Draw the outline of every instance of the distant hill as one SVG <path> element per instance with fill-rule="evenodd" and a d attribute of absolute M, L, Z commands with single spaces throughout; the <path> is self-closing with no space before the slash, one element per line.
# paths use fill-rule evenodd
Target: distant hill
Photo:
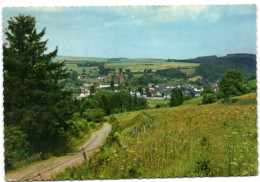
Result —
<path fill-rule="evenodd" d="M 205 79 L 209 80 L 210 82 L 214 82 L 218 80 L 220 80 L 227 70 L 236 70 L 241 72 L 244 77 L 249 77 L 256 74 L 256 55 L 252 54 L 247 54 L 241 53 L 239 54 L 229 54 L 226 56 L 218 57 L 214 55 L 212 56 L 199 57 L 192 59 L 181 60 L 171 59 L 166 60 L 168 61 L 181 62 L 200 63 L 200 66 L 197 67 L 195 72 L 195 76 L 198 75 L 202 76 Z"/>
<path fill-rule="evenodd" d="M 127 60 L 129 58 L 125 58 L 121 57 L 123 58 L 112 58 L 108 59 L 108 62 L 120 62 L 122 60 Z"/>
<path fill-rule="evenodd" d="M 228 54 L 228 55 L 223 57 L 219 57 L 218 60 L 221 60 L 229 63 L 238 64 L 251 68 L 254 70 L 256 70 L 256 55 L 250 54 Z"/>
<path fill-rule="evenodd" d="M 220 60 L 216 60 L 214 61 L 206 62 L 202 63 L 196 68 L 195 75 L 199 75 L 203 77 L 205 79 L 209 80 L 210 82 L 214 82 L 221 79 L 228 69 L 229 70 L 236 70 L 241 72 L 243 76 L 247 78 L 251 76 L 256 74 L 256 70 L 247 66 L 242 66 L 244 65 L 231 63 L 224 61 Z"/>
<path fill-rule="evenodd" d="M 217 57 L 216 55 L 200 57 L 189 59 L 182 60 L 174 59 L 168 59 L 167 62 L 173 61 L 176 62 L 182 62 L 199 63 L 206 63 L 216 61 L 222 61 L 234 64 L 237 64 L 245 66 L 253 69 L 256 70 L 256 55 L 252 54 L 240 53 L 236 53 L 238 54 L 228 54 L 227 56 Z"/>

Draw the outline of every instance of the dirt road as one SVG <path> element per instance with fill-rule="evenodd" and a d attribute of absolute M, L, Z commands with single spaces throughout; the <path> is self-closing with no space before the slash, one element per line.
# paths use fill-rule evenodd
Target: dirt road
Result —
<path fill-rule="evenodd" d="M 49 180 L 53 177 L 58 173 L 63 171 L 68 167 L 75 166 L 80 164 L 84 162 L 84 159 L 80 147 L 75 153 L 66 155 L 66 156 L 39 162 L 36 163 L 21 169 L 6 174 L 6 180 L 9 181 L 30 181 Z M 103 145 L 107 137 L 111 130 L 111 125 L 104 123 L 104 127 L 99 130 L 93 133 L 92 133 L 91 137 L 84 145 L 84 150 L 87 156 L 91 154 L 97 150 L 102 145 Z"/>

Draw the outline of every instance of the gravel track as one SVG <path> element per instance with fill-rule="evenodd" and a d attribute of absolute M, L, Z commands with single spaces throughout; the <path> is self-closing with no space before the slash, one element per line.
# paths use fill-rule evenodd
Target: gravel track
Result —
<path fill-rule="evenodd" d="M 58 173 L 59 173 L 65 170 L 66 168 L 78 165 L 84 162 L 84 159 L 81 150 L 82 146 L 78 150 L 71 154 L 54 159 L 50 159 L 45 161 L 41 161 L 21 169 L 7 173 L 5 176 L 7 181 L 30 181 L 51 180 Z M 87 156 L 98 150 L 99 147 L 104 144 L 105 141 L 112 128 L 110 124 L 104 123 L 104 126 L 99 130 L 93 133 L 92 133 L 91 137 L 83 146 L 85 152 Z"/>

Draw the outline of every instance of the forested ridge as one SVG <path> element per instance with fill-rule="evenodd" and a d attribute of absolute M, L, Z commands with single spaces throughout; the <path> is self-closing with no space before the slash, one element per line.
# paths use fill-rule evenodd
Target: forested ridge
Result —
<path fill-rule="evenodd" d="M 243 74 L 242 75 L 248 78 L 249 77 L 256 74 L 256 55 L 252 54 L 229 54 L 226 56 L 219 57 L 215 56 L 210 56 L 198 57 L 193 59 L 177 60 L 173 59 L 169 59 L 166 61 L 184 62 L 199 63 L 201 64 L 197 67 L 194 76 L 199 75 L 211 82 L 215 82 L 218 80 L 220 80 L 227 70 L 234 70 L 239 71 Z"/>

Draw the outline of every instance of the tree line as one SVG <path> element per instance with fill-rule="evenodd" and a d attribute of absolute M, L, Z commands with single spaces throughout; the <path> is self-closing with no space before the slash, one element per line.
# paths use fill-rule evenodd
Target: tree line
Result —
<path fill-rule="evenodd" d="M 147 107 L 147 103 L 146 99 L 137 97 L 136 95 L 132 96 L 128 90 L 122 90 L 118 92 L 113 92 L 108 90 L 106 91 L 98 91 L 96 95 L 86 99 L 82 101 L 80 108 L 80 113 L 84 118 L 84 114 L 87 115 L 89 114 L 84 110 L 87 109 L 93 113 L 100 113 L 100 115 L 108 115 L 123 112 L 144 109 Z M 98 121 L 100 122 L 102 119 Z"/>
<path fill-rule="evenodd" d="M 103 62 L 89 61 L 85 62 L 84 60 L 84 63 L 77 63 L 77 66 L 80 67 L 91 67 L 100 66 L 106 64 Z"/>

